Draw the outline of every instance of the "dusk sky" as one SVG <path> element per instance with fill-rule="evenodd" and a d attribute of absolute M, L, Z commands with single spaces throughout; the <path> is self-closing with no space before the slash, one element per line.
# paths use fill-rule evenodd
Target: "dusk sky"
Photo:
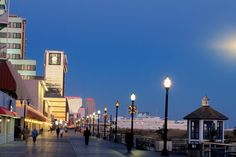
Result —
<path fill-rule="evenodd" d="M 66 76 L 66 96 L 95 97 L 97 108 L 103 110 L 104 106 L 108 106 L 108 112 L 115 113 L 115 101 L 120 100 L 120 112 L 123 116 L 128 114 L 128 107 L 131 93 L 135 92 L 137 97 L 136 104 L 139 111 L 147 112 L 164 117 L 165 93 L 162 83 L 165 76 L 169 75 L 173 81 L 173 86 L 170 91 L 169 102 L 169 119 L 180 119 L 200 106 L 202 97 L 206 94 L 210 99 L 210 105 L 230 118 L 225 127 L 236 127 L 236 82 L 236 0 L 227 1 L 217 0 L 200 0 L 196 1 L 186 0 L 173 1 L 169 0 L 62 0 L 42 0 L 38 1 L 30 0 L 12 0 L 10 12 L 27 19 L 27 34 L 26 55 L 28 59 L 37 59 L 37 75 L 44 75 L 44 49 L 55 50 L 64 50 L 68 57 L 68 72 Z"/>

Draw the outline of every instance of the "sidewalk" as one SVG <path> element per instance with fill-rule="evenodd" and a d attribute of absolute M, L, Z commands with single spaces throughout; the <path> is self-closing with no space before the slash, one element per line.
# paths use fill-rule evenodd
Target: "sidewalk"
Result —
<path fill-rule="evenodd" d="M 90 142 L 87 147 L 84 143 L 84 137 L 80 134 L 75 134 L 74 131 L 70 131 L 61 139 L 57 139 L 55 134 L 48 133 L 44 133 L 44 135 L 38 137 L 36 145 L 32 143 L 32 138 L 30 138 L 28 144 L 23 141 L 16 141 L 6 144 L 0 146 L 0 157 L 159 157 L 161 153 L 150 151 L 145 151 L 133 149 L 131 154 L 127 153 L 125 145 L 121 144 L 117 144 L 112 142 L 101 139 L 102 138 L 98 139 L 94 137 L 90 137 Z M 174 155 L 170 154 L 169 157 L 185 157 L 180 155 Z"/>
<path fill-rule="evenodd" d="M 36 144 L 33 144 L 32 139 L 33 138 L 29 138 L 27 145 L 24 141 L 16 141 L 6 144 L 0 145 L 0 157 L 76 157 L 76 155 L 72 147 L 66 138 L 61 139 L 57 139 L 55 135 L 52 135 L 48 133 L 47 133 L 42 136 L 38 136 Z"/>

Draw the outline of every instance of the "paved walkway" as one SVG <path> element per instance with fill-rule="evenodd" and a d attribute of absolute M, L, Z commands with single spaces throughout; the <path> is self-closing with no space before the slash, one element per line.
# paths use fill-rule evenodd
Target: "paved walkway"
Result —
<path fill-rule="evenodd" d="M 57 139 L 55 135 L 48 133 L 44 135 L 39 137 L 36 144 L 32 144 L 32 139 L 29 139 L 29 141 L 26 145 L 24 141 L 16 141 L 6 144 L 0 146 L 0 157 L 159 157 L 161 153 L 150 151 L 132 150 L 132 153 L 128 154 L 125 145 L 118 144 L 93 137 L 90 138 L 90 142 L 88 146 L 85 145 L 83 136 L 80 134 L 76 134 L 72 131 L 65 135 L 63 139 Z M 179 155 L 172 155 L 171 153 L 170 157 L 184 157 Z"/>

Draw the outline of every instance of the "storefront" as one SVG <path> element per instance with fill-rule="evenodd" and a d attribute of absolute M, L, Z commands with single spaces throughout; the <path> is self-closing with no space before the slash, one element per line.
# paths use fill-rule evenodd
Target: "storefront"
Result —
<path fill-rule="evenodd" d="M 14 134 L 15 118 L 17 118 L 17 114 L 11 110 L 14 110 L 15 108 L 15 102 L 13 98 L 4 93 L 0 91 L 0 144 L 3 144 L 9 142 L 14 141 Z M 8 105 L 9 105 L 9 108 L 5 107 Z M 12 103 L 9 103 L 10 102 Z"/>

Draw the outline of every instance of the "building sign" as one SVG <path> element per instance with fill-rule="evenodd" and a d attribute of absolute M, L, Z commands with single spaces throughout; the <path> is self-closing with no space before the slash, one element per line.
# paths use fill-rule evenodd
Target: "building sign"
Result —
<path fill-rule="evenodd" d="M 61 65 L 61 54 L 59 53 L 50 53 L 49 56 L 49 65 Z"/>

